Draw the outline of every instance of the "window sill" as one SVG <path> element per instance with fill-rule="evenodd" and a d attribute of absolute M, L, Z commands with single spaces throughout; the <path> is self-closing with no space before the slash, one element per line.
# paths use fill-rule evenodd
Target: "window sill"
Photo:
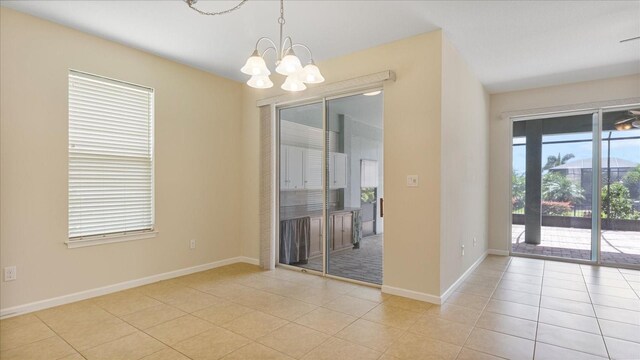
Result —
<path fill-rule="evenodd" d="M 121 234 L 105 236 L 98 236 L 90 237 L 83 239 L 73 240 L 69 240 L 65 242 L 68 248 L 78 248 L 82 247 L 102 245 L 106 244 L 138 240 L 156 237 L 158 235 L 158 231 L 148 231 L 129 234 Z"/>

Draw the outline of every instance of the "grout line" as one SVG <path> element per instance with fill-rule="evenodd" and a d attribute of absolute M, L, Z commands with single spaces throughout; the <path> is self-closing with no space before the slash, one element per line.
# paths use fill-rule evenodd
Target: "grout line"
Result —
<path fill-rule="evenodd" d="M 597 322 L 600 333 L 605 349 L 608 358 L 611 359 L 611 356 L 606 342 L 604 338 L 604 334 L 601 327 L 600 322 L 600 320 L 595 309 L 592 298 L 591 297 L 591 293 L 587 286 L 587 294 L 589 297 L 591 305 L 595 315 L 596 322 Z M 586 288 L 586 281 L 584 278 L 584 272 L 580 266 L 580 268 L 581 272 L 585 286 Z M 619 274 L 619 269 L 618 272 Z"/>
<path fill-rule="evenodd" d="M 66 343 L 77 353 L 82 357 L 86 359 L 83 354 L 65 339 L 62 335 L 57 332 L 48 324 L 35 313 L 33 315 L 46 326 L 58 337 Z M 32 344 L 36 342 L 33 342 L 29 344 Z"/>
<path fill-rule="evenodd" d="M 537 312 L 536 329 L 534 339 L 534 344 L 533 357 L 535 360 L 535 356 L 538 342 L 538 331 L 540 323 L 540 314 L 541 310 L 542 293 L 543 291 L 545 278 L 546 260 L 543 260 L 542 274 L 542 278 L 540 286 L 540 295 L 539 299 Z"/>

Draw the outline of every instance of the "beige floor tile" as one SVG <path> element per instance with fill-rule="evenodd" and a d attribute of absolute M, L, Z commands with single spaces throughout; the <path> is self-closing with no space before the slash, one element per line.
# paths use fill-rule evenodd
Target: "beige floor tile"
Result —
<path fill-rule="evenodd" d="M 152 354 L 167 347 L 143 332 L 137 332 L 132 334 L 102 345 L 81 352 L 88 360 L 99 359 L 138 359 L 144 356 Z"/>
<path fill-rule="evenodd" d="M 581 315 L 595 317 L 595 313 L 593 307 L 591 303 L 587 303 L 564 299 L 552 297 L 542 296 L 541 298 L 540 307 L 550 309 Z"/>
<path fill-rule="evenodd" d="M 384 352 L 396 340 L 404 333 L 404 330 L 387 326 L 377 323 L 362 319 L 359 319 L 347 327 L 336 334 L 335 337 L 365 346 L 380 352 Z"/>
<path fill-rule="evenodd" d="M 556 279 L 574 281 L 579 282 L 583 282 L 582 275 L 578 274 L 574 274 L 561 272 L 554 271 L 548 270 L 550 271 L 545 271 L 544 274 L 545 279 Z"/>
<path fill-rule="evenodd" d="M 108 312 L 117 316 L 121 316 L 129 314 L 161 304 L 158 300 L 156 300 L 137 291 L 129 291 L 119 292 L 99 297 L 93 300 L 94 303 Z"/>
<path fill-rule="evenodd" d="M 364 319 L 380 323 L 384 325 L 390 326 L 406 330 L 420 318 L 421 314 L 418 313 L 382 303 L 380 305 L 373 309 L 362 317 Z"/>
<path fill-rule="evenodd" d="M 468 276 L 467 277 L 464 282 L 467 283 L 479 285 L 489 287 L 496 287 L 499 282 L 500 282 L 500 278 L 489 276 L 482 275 L 482 274 L 473 273 Z"/>
<path fill-rule="evenodd" d="M 382 354 L 376 351 L 366 347 L 336 338 L 331 338 L 307 354 L 303 359 L 308 360 L 334 360 L 338 359 L 361 360 L 371 360 L 378 359 Z"/>
<path fill-rule="evenodd" d="M 205 332 L 180 342 L 173 346 L 173 348 L 195 360 L 209 360 L 218 359 L 250 343 L 249 339 L 219 327 L 215 326 Z"/>
<path fill-rule="evenodd" d="M 587 291 L 587 287 L 584 282 L 585 281 L 566 280 L 550 278 L 545 278 L 543 285 L 543 287 L 553 287 L 557 288 L 566 289 L 585 292 Z"/>
<path fill-rule="evenodd" d="M 639 300 L 638 296 L 633 289 L 629 288 L 623 288 L 608 286 L 588 284 L 587 286 L 589 293 L 594 294 L 599 294 L 618 297 L 635 300 Z"/>
<path fill-rule="evenodd" d="M 456 290 L 459 292 L 471 294 L 486 297 L 491 297 L 491 296 L 495 289 L 491 287 L 487 287 L 473 284 L 465 283 L 464 283 Z"/>
<path fill-rule="evenodd" d="M 535 360 L 558 360 L 562 359 L 569 360 L 602 360 L 608 358 L 597 356 L 590 354 L 556 346 L 538 342 L 537 341 L 535 351 Z"/>
<path fill-rule="evenodd" d="M 598 322 L 595 318 L 591 317 L 568 313 L 560 311 L 543 308 L 540 308 L 539 322 L 568 328 L 593 333 L 599 335 L 601 334 Z"/>
<path fill-rule="evenodd" d="M 495 300 L 491 300 L 488 304 L 485 310 L 486 311 L 512 316 L 522 318 L 528 320 L 536 321 L 538 316 L 538 307 L 511 302 L 507 301 Z"/>
<path fill-rule="evenodd" d="M 190 288 L 179 288 L 161 295 L 153 296 L 158 300 L 175 307 L 181 310 L 189 313 L 194 312 L 215 304 L 223 302 L 224 300 L 215 296 Z"/>
<path fill-rule="evenodd" d="M 557 288 L 549 287 L 543 287 L 542 294 L 544 296 L 554 297 L 564 299 L 583 302 L 590 303 L 591 301 L 588 293 L 586 292 Z"/>
<path fill-rule="evenodd" d="M 141 360 L 190 360 L 188 357 L 175 350 L 171 348 L 166 348 L 150 355 L 141 358 Z"/>
<path fill-rule="evenodd" d="M 85 357 L 84 357 L 78 353 L 74 353 L 66 356 L 59 359 L 57 360 L 85 360 Z"/>
<path fill-rule="evenodd" d="M 358 318 L 346 314 L 323 308 L 319 308 L 295 320 L 295 322 L 301 325 L 306 326 L 329 335 L 334 335 L 355 321 Z"/>
<path fill-rule="evenodd" d="M 224 302 L 216 303 L 216 304 L 192 313 L 192 315 L 203 319 L 220 326 L 228 323 L 240 317 L 255 311 L 255 310 L 249 308 L 226 300 Z"/>
<path fill-rule="evenodd" d="M 384 301 L 384 304 L 401 308 L 407 310 L 421 313 L 425 313 L 434 305 L 429 303 L 412 299 L 402 297 L 398 296 L 389 296 L 389 298 Z"/>
<path fill-rule="evenodd" d="M 484 353 L 464 347 L 463 347 L 458 356 L 455 360 L 500 360 L 503 359 L 489 354 Z"/>
<path fill-rule="evenodd" d="M 437 340 L 428 338 L 411 332 L 406 332 L 395 342 L 391 346 L 385 353 L 400 359 L 455 359 L 461 347 Z"/>
<path fill-rule="evenodd" d="M 541 296 L 539 295 L 523 292 L 499 288 L 492 294 L 492 299 L 514 302 L 526 305 L 535 306 L 539 306 Z"/>
<path fill-rule="evenodd" d="M 586 284 L 591 285 L 589 284 L 596 285 L 607 286 L 623 288 L 627 289 L 630 288 L 630 284 L 626 280 L 618 279 L 614 279 L 598 277 L 584 276 L 584 280 Z"/>
<path fill-rule="evenodd" d="M 323 307 L 336 311 L 351 315 L 357 317 L 361 317 L 369 311 L 379 305 L 379 303 L 367 300 L 356 298 L 347 295 L 343 295 L 323 305 Z"/>
<path fill-rule="evenodd" d="M 633 342 L 640 343 L 640 325 L 635 325 L 613 321 L 602 319 L 598 320 L 603 336 L 608 337 L 615 338 Z"/>
<path fill-rule="evenodd" d="M 640 343 L 632 342 L 613 338 L 605 337 L 605 340 L 609 354 L 611 358 L 616 360 L 639 359 L 640 357 Z"/>
<path fill-rule="evenodd" d="M 478 351 L 505 358 L 517 360 L 522 359 L 530 359 L 533 357 L 534 345 L 534 341 L 479 328 L 475 328 L 470 335 L 468 340 L 465 346 Z"/>
<path fill-rule="evenodd" d="M 76 329 L 79 327 L 86 326 L 94 323 L 113 320 L 118 318 L 89 301 L 83 301 L 39 311 L 34 314 L 48 325 L 57 333 Z"/>
<path fill-rule="evenodd" d="M 517 281 L 505 280 L 501 280 L 498 286 L 498 289 L 503 289 L 524 292 L 529 293 L 537 295 L 540 295 L 542 287 L 539 285 L 529 284 Z"/>
<path fill-rule="evenodd" d="M 280 352 L 257 343 L 253 343 L 236 350 L 222 359 L 227 360 L 240 360 L 253 359 L 276 360 L 291 360 L 294 359 Z"/>
<path fill-rule="evenodd" d="M 278 329 L 258 339 L 258 342 L 288 355 L 294 358 L 299 359 L 329 338 L 329 336 L 325 334 L 307 327 L 293 323 L 289 323 Z"/>
<path fill-rule="evenodd" d="M 638 311 L 640 308 L 640 300 L 629 299 L 595 293 L 591 293 L 590 296 L 593 304 L 624 309 L 634 311 Z"/>
<path fill-rule="evenodd" d="M 267 334 L 283 326 L 288 323 L 288 321 L 259 311 L 254 311 L 238 318 L 222 326 L 223 327 L 234 332 L 254 340 Z"/>
<path fill-rule="evenodd" d="M 484 329 L 533 340 L 535 340 L 537 326 L 537 322 L 491 312 L 484 312 L 477 321 L 476 327 Z"/>
<path fill-rule="evenodd" d="M 26 320 L 22 322 L 21 327 L 18 322 L 14 322 L 14 325 L 9 325 L 0 329 L 0 351 L 6 350 L 29 344 L 41 340 L 54 336 L 56 334 L 46 325 L 36 318 L 32 321 Z"/>
<path fill-rule="evenodd" d="M 452 293 L 446 301 L 446 303 L 469 308 L 477 310 L 481 310 L 485 307 L 489 300 L 489 298 L 471 294 L 467 294 L 455 291 L 457 292 Z"/>
<path fill-rule="evenodd" d="M 541 276 L 536 276 L 514 273 L 505 273 L 502 278 L 503 280 L 514 281 L 523 283 L 528 284 L 541 286 L 543 277 Z"/>
<path fill-rule="evenodd" d="M 334 290 L 330 290 L 324 289 L 320 287 L 304 287 L 306 288 L 301 288 L 297 291 L 290 293 L 289 297 L 309 303 L 320 306 L 325 304 L 343 295 L 342 291 Z"/>
<path fill-rule="evenodd" d="M 633 311 L 629 310 L 598 305 L 594 305 L 595 312 L 598 318 L 626 323 L 634 325 L 640 324 L 640 311 Z"/>
<path fill-rule="evenodd" d="M 120 319 L 115 318 L 112 320 L 97 322 L 77 327 L 57 333 L 60 336 L 77 350 L 82 351 L 111 341 L 133 333 L 138 330 Z"/>
<path fill-rule="evenodd" d="M 214 327 L 214 325 L 206 321 L 191 315 L 186 315 L 181 317 L 171 320 L 145 330 L 145 332 L 166 344 L 172 345 L 206 331 Z"/>
<path fill-rule="evenodd" d="M 181 310 L 165 304 L 161 304 L 130 314 L 121 317 L 123 320 L 136 327 L 143 330 L 160 324 L 167 321 L 186 315 L 186 313 Z"/>
<path fill-rule="evenodd" d="M 427 316 L 434 316 L 442 318 L 448 320 L 460 323 L 469 325 L 473 325 L 479 317 L 482 311 L 450 304 L 444 304 L 441 306 L 437 306 L 435 305 L 426 312 Z"/>
<path fill-rule="evenodd" d="M 275 304 L 283 300 L 285 297 L 275 294 L 270 293 L 265 291 L 255 289 L 251 289 L 237 296 L 232 298 L 233 301 L 247 307 L 257 310 L 263 311 L 267 308 L 271 307 Z"/>
<path fill-rule="evenodd" d="M 380 288 L 376 288 L 365 286 L 360 286 L 355 289 L 347 294 L 347 295 L 358 298 L 362 299 L 376 302 L 380 303 L 390 297 L 390 295 L 381 292 Z"/>
<path fill-rule="evenodd" d="M 570 349 L 588 353 L 594 355 L 606 357 L 607 353 L 602 336 L 576 330 L 569 329 L 541 323 L 538 326 L 537 341 Z"/>
<path fill-rule="evenodd" d="M 59 337 L 55 336 L 16 348 L 3 351 L 0 352 L 0 358 L 3 360 L 45 360 L 58 359 L 68 355 L 71 355 L 76 353 L 71 346 Z"/>
<path fill-rule="evenodd" d="M 420 317 L 416 323 L 412 325 L 409 331 L 430 338 L 462 346 L 465 342 L 473 327 L 474 326 L 459 323 L 434 316 L 427 316 Z"/>
<path fill-rule="evenodd" d="M 263 312 L 291 321 L 292 321 L 318 308 L 318 306 L 309 303 L 294 299 L 290 298 L 284 298 L 284 299 L 276 303 L 270 305 L 264 308 Z"/>
<path fill-rule="evenodd" d="M 41 320 L 33 314 L 27 314 L 25 315 L 16 316 L 0 320 L 0 331 L 8 330 L 27 325 L 30 325 L 36 323 L 41 323 Z"/>

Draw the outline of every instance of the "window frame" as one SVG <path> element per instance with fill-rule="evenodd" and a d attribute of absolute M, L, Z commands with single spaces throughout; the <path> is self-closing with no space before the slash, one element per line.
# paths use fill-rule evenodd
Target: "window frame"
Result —
<path fill-rule="evenodd" d="M 73 74 L 81 76 L 119 85 L 134 87 L 148 91 L 150 95 L 149 114 L 149 137 L 151 157 L 151 168 L 150 172 L 151 180 L 151 227 L 147 229 L 134 230 L 111 233 L 89 235 L 85 236 L 69 237 L 69 202 L 70 188 L 68 179 L 67 181 L 67 240 L 64 242 L 68 248 L 75 248 L 146 239 L 155 237 L 159 234 L 156 228 L 155 193 L 155 90 L 154 88 L 87 72 L 68 68 L 67 75 L 67 146 L 69 148 L 70 140 L 69 126 L 70 118 L 69 108 L 70 94 L 69 81 Z M 69 176 L 70 166 L 70 152 L 67 148 L 67 176 Z"/>

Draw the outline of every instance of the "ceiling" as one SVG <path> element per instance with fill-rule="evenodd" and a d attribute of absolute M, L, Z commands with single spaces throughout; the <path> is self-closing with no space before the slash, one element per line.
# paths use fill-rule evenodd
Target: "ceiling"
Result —
<path fill-rule="evenodd" d="M 640 35 L 640 1 L 395 1 L 315 1 L 287 0 L 285 4 L 286 34 L 292 35 L 295 41 L 309 45 L 319 61 L 441 28 L 470 65 L 482 83 L 493 93 L 640 73 L 640 40 L 618 43 L 623 39 Z M 246 77 L 238 71 L 260 36 L 277 37 L 279 8 L 278 2 L 250 0 L 236 12 L 222 16 L 202 16 L 192 10 L 181 0 L 157 1 L 50 1 L 2 1 L 1 5 L 59 23 L 235 80 L 246 81 Z M 213 11 L 234 6 L 238 1 L 201 1 L 196 5 L 204 10 Z"/>

